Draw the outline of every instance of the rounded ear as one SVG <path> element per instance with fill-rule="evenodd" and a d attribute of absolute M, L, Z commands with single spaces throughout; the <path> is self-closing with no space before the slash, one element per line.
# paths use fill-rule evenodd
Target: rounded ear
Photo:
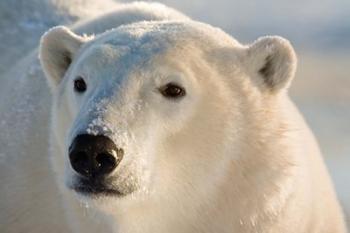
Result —
<path fill-rule="evenodd" d="M 265 37 L 261 37 L 248 47 L 247 54 L 246 65 L 249 73 L 253 80 L 263 91 L 276 92 L 282 89 L 288 88 L 295 74 L 297 62 L 297 59 L 293 48 L 289 41 L 281 37 L 275 36 L 269 36 Z"/>
<path fill-rule="evenodd" d="M 60 82 L 72 61 L 75 55 L 87 38 L 76 35 L 72 31 L 67 28 L 63 26 L 58 26 L 51 29 L 42 36 L 39 49 L 39 56 L 41 64 L 48 81 L 49 86 L 52 88 L 56 87 Z"/>

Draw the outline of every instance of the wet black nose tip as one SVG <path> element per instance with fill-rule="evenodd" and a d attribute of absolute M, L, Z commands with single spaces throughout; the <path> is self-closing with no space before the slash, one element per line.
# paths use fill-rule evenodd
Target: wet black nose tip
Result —
<path fill-rule="evenodd" d="M 77 136 L 73 141 L 69 149 L 69 157 L 72 168 L 78 173 L 83 176 L 87 177 L 106 176 L 112 172 L 116 168 L 120 162 L 123 156 L 123 150 L 118 148 L 111 139 L 105 136 L 101 135 L 94 136 L 94 135 L 83 134 Z"/>

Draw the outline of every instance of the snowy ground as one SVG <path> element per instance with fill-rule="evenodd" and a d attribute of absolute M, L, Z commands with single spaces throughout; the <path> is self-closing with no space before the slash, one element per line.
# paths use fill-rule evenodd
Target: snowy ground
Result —
<path fill-rule="evenodd" d="M 339 197 L 348 215 L 347 219 L 350 224 L 350 80 L 349 72 L 350 62 L 350 0 L 325 0 L 321 2 L 314 0 L 304 1 L 300 0 L 290 1 L 269 0 L 265 1 L 254 0 L 250 1 L 226 0 L 209 1 L 199 0 L 158 0 L 182 11 L 196 19 L 221 27 L 239 40 L 246 43 L 251 42 L 259 36 L 269 34 L 281 35 L 291 40 L 297 51 L 299 58 L 299 67 L 296 79 L 291 90 L 291 95 L 300 108 L 317 137 L 334 181 Z M 0 0 L 0 51 L 7 56 L 0 56 L 0 75 L 5 72 L 8 66 L 21 56 L 37 45 L 40 35 L 48 28 L 61 22 L 68 23 L 84 15 L 83 8 L 76 14 L 66 19 L 60 14 L 48 15 L 52 6 L 48 2 L 66 2 L 57 0 Z M 40 9 L 32 6 L 32 2 L 42 2 Z M 77 2 L 87 2 L 91 5 L 95 0 L 71 0 Z M 9 7 L 17 10 L 13 12 L 8 11 Z M 17 36 L 20 32 L 23 36 L 19 40 Z M 0 161 L 3 156 L 0 152 Z M 12 49 L 16 46 L 16 50 Z"/>

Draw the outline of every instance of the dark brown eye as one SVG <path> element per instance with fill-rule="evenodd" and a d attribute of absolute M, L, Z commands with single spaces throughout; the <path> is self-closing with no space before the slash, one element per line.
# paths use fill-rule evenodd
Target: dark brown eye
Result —
<path fill-rule="evenodd" d="M 77 77 L 79 78 L 75 79 L 74 83 L 74 87 L 75 91 L 80 92 L 78 93 L 82 93 L 85 92 L 87 87 L 85 82 L 83 78 L 81 77 Z"/>
<path fill-rule="evenodd" d="M 186 93 L 184 88 L 183 88 L 177 84 L 173 83 L 169 83 L 159 89 L 162 95 L 167 98 L 174 98 L 172 99 L 179 98 L 185 96 Z"/>

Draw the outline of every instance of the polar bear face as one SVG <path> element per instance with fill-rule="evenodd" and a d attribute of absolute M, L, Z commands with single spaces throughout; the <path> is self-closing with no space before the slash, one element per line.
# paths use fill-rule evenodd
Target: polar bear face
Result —
<path fill-rule="evenodd" d="M 59 152 L 53 155 L 53 162 L 59 175 L 65 178 L 68 187 L 87 197 L 107 197 L 117 201 L 142 197 L 153 197 L 176 200 L 181 195 L 184 199 L 210 195 L 213 186 L 230 167 L 231 162 L 245 155 L 246 140 L 253 136 L 251 132 L 261 109 L 284 92 L 295 72 L 295 55 L 289 43 L 278 37 L 268 37 L 260 39 L 249 46 L 243 46 L 223 32 L 204 24 L 192 22 L 149 22 L 123 26 L 100 35 L 95 38 L 78 36 L 65 27 L 56 27 L 45 34 L 41 40 L 40 54 L 41 62 L 54 98 L 52 114 L 52 140 Z"/>

